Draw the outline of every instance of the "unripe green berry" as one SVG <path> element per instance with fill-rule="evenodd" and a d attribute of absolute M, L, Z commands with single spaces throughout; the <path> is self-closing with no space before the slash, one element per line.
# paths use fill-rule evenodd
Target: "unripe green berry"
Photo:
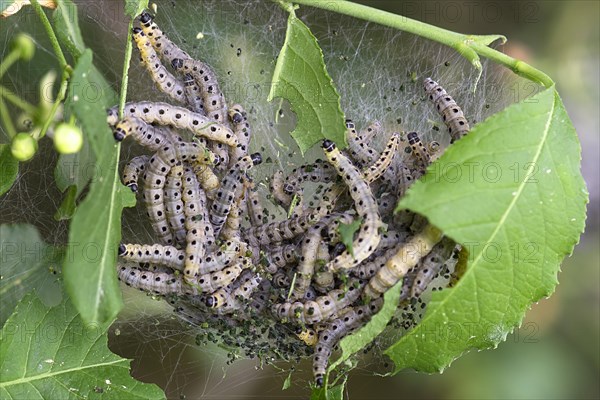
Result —
<path fill-rule="evenodd" d="M 12 49 L 18 51 L 20 54 L 20 58 L 25 61 L 28 61 L 32 59 L 35 53 L 36 46 L 33 40 L 29 35 L 23 33 L 19 33 L 13 40 L 11 44 L 12 44 Z"/>
<path fill-rule="evenodd" d="M 70 154 L 78 152 L 81 148 L 83 144 L 83 137 L 81 129 L 77 125 L 66 123 L 61 123 L 54 129 L 54 145 L 58 152 L 62 154 Z"/>
<path fill-rule="evenodd" d="M 34 155 L 37 150 L 37 141 L 28 133 L 19 133 L 12 139 L 11 146 L 11 153 L 17 160 L 22 161 L 27 161 L 31 159 Z"/>

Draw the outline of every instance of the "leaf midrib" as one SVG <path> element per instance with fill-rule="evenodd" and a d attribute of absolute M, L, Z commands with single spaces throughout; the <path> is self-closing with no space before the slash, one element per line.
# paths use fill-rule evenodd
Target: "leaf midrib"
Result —
<path fill-rule="evenodd" d="M 81 371 L 89 369 L 112 365 L 120 363 L 125 363 L 129 361 L 126 359 L 112 360 L 114 361 L 76 367 L 54 372 L 50 372 L 44 374 L 27 377 L 20 378 L 16 380 L 5 382 L 0 382 L 0 388 L 3 388 L 19 384 L 27 383 L 39 380 L 53 377 L 68 373 Z"/>
<path fill-rule="evenodd" d="M 548 137 L 550 125 L 555 111 L 556 100 L 553 94 L 552 106 L 548 114 L 548 119 L 545 126 L 543 136 L 535 155 L 530 163 L 531 167 L 527 169 L 527 174 L 524 174 L 523 180 L 519 185 L 515 195 L 505 211 L 501 217 L 497 226 L 489 237 L 488 242 L 492 240 L 496 236 L 519 199 L 526 185 L 527 178 L 534 168 L 540 156 Z M 444 308 L 446 303 L 452 299 L 461 283 L 465 281 L 467 276 L 472 275 L 475 267 L 484 254 L 482 250 L 477 256 L 473 262 L 469 264 L 463 276 L 456 286 L 450 290 L 444 298 L 436 304 L 436 311 L 439 312 Z M 411 337 L 419 331 L 425 322 L 432 318 L 436 313 L 426 315 L 418 326 L 412 331 L 410 335 L 405 336 L 390 348 L 391 349 L 395 347 L 405 340 Z"/>

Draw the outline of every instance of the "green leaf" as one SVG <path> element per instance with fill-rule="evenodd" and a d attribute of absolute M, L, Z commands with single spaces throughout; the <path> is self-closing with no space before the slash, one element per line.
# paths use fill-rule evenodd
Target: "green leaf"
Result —
<path fill-rule="evenodd" d="M 57 277 L 64 252 L 45 243 L 34 226 L 25 224 L 13 225 L 0 225 L 0 324 L 4 323 L 9 317 L 18 301 L 27 293 L 35 289 L 42 300 L 48 305 L 58 304 L 60 300 L 60 287 L 57 282 Z"/>
<path fill-rule="evenodd" d="M 342 352 L 341 356 L 328 367 L 327 375 L 340 365 L 350 357 L 360 351 L 372 342 L 376 337 L 382 333 L 391 319 L 394 315 L 398 307 L 402 285 L 402 279 L 398 283 L 384 294 L 384 303 L 382 309 L 366 324 L 362 328 L 341 340 L 340 345 Z M 328 381 L 328 375 L 325 380 Z"/>
<path fill-rule="evenodd" d="M 57 7 L 53 15 L 53 19 L 57 36 L 62 45 L 64 45 L 75 60 L 76 63 L 86 49 L 78 22 L 78 15 L 77 6 L 70 0 L 57 0 Z M 110 100 L 108 104 L 113 104 L 117 102 L 117 95 L 105 79 L 103 75 L 94 67 L 89 70 L 90 80 L 94 85 L 87 87 L 86 96 L 92 96 L 96 99 L 101 96 Z M 67 105 L 73 98 L 67 98 Z"/>
<path fill-rule="evenodd" d="M 55 183 L 60 191 L 63 192 L 72 186 L 76 186 L 76 199 L 81 193 L 87 184 L 97 173 L 94 162 L 95 157 L 88 140 L 84 139 L 84 143 L 82 148 L 79 152 L 72 154 L 61 154 L 57 162 L 54 172 Z"/>
<path fill-rule="evenodd" d="M 313 388 L 311 395 L 310 400 L 343 400 L 344 396 L 344 391 L 346 380 L 345 380 L 340 384 L 332 387 L 324 388 L 326 387 L 320 388 Z"/>
<path fill-rule="evenodd" d="M 289 374 L 288 375 L 284 381 L 281 391 L 286 390 L 290 388 L 291 386 L 291 379 L 293 370 L 290 370 Z"/>
<path fill-rule="evenodd" d="M 0 144 L 0 196 L 7 192 L 12 186 L 18 175 L 18 171 L 19 163 L 12 155 L 10 147 L 10 144 Z"/>
<path fill-rule="evenodd" d="M 71 105 L 73 112 L 81 123 L 84 133 L 89 140 L 96 157 L 96 166 L 97 176 L 90 186 L 90 190 L 87 196 L 78 207 L 70 225 L 68 254 L 63 270 L 66 288 L 85 322 L 102 324 L 112 321 L 122 307 L 121 294 L 116 275 L 116 250 L 121 238 L 121 213 L 123 208 L 135 205 L 135 198 L 130 190 L 121 184 L 118 177 L 118 164 L 119 146 L 115 145 L 111 132 L 106 123 L 105 111 L 108 105 L 104 96 L 96 101 L 89 101 L 84 95 L 85 88 L 91 85 L 89 72 L 92 67 L 92 52 L 86 49 L 73 72 L 69 93 L 74 100 Z"/>
<path fill-rule="evenodd" d="M 276 96 L 289 100 L 292 109 L 297 117 L 297 126 L 291 134 L 303 154 L 312 146 L 325 138 L 335 141 L 341 149 L 346 146 L 345 130 L 345 120 L 340 103 L 340 97 L 326 68 L 323 58 L 323 53 L 310 29 L 300 20 L 296 16 L 294 11 L 290 9 L 285 42 L 277 60 L 268 100 L 272 101 Z"/>
<path fill-rule="evenodd" d="M 76 209 L 77 186 L 73 185 L 67 189 L 66 195 L 58 209 L 54 215 L 54 219 L 58 221 L 71 219 Z"/>
<path fill-rule="evenodd" d="M 358 231 L 362 222 L 360 218 L 355 220 L 349 224 L 340 223 L 338 230 L 340 234 L 342 243 L 345 245 L 349 253 L 353 255 L 353 245 L 354 233 Z"/>
<path fill-rule="evenodd" d="M 107 345 L 107 334 L 97 327 L 89 330 L 84 327 L 74 308 L 66 298 L 57 307 L 47 308 L 34 294 L 27 294 L 18 305 L 15 312 L 4 325 L 0 335 L 0 397 L 4 399 L 101 399 L 164 399 L 164 394 L 157 386 L 136 381 L 129 375 L 130 361 L 111 353 Z"/>
<path fill-rule="evenodd" d="M 143 10 L 148 8 L 148 0 L 125 0 L 125 13 L 131 17 L 132 18 L 136 18 Z"/>
<path fill-rule="evenodd" d="M 84 41 L 79 27 L 77 9 L 76 5 L 70 0 L 57 0 L 57 7 L 53 15 L 54 23 L 57 35 L 59 39 L 73 57 L 78 58 L 85 49 Z"/>
<path fill-rule="evenodd" d="M 525 311 L 534 303 L 553 292 L 557 283 L 557 273 L 563 258 L 571 253 L 584 227 L 588 194 L 580 172 L 581 148 L 575 131 L 558 94 L 553 86 L 518 104 L 513 105 L 476 126 L 469 135 L 450 147 L 440 160 L 430 167 L 424 181 L 415 184 L 400 205 L 425 215 L 447 235 L 464 246 L 469 252 L 467 269 L 455 287 L 434 293 L 420 324 L 385 352 L 396 363 L 396 372 L 405 367 L 428 372 L 441 371 L 464 352 L 472 348 L 482 349 L 495 347 L 522 321 Z"/>

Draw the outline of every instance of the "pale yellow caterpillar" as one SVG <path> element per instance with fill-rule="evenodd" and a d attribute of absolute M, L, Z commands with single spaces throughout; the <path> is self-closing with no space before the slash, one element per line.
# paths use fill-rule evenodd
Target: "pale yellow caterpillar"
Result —
<path fill-rule="evenodd" d="M 140 60 L 150 74 L 153 80 L 161 91 L 166 94 L 174 100 L 180 103 L 185 104 L 187 100 L 182 82 L 175 77 L 163 66 L 158 57 L 148 38 L 141 29 L 137 27 L 133 29 L 133 39 L 140 53 Z"/>
<path fill-rule="evenodd" d="M 188 59 L 191 57 L 171 41 L 168 38 L 160 29 L 153 20 L 153 16 L 146 12 L 143 12 L 139 17 L 142 29 L 151 42 L 156 51 L 166 60 L 169 62 L 176 58 L 184 59 Z"/>
<path fill-rule="evenodd" d="M 412 156 L 416 159 L 417 166 L 416 171 L 413 176 L 417 175 L 416 178 L 417 178 L 424 174 L 426 169 L 431 162 L 431 157 L 429 152 L 421 140 L 417 132 L 409 132 L 406 137 L 409 145 L 412 151 L 411 152 Z"/>
<path fill-rule="evenodd" d="M 395 132 L 391 136 L 385 148 L 378 159 L 371 165 L 365 168 L 363 172 L 367 183 L 371 183 L 379 179 L 389 167 L 393 159 L 397 152 L 400 139 L 399 134 Z"/>
<path fill-rule="evenodd" d="M 468 123 L 461 109 L 454 100 L 444 89 L 444 88 L 430 78 L 426 78 L 424 81 L 424 89 L 431 101 L 432 101 L 447 127 L 451 138 L 451 144 L 463 137 L 469 132 L 470 128 Z"/>
<path fill-rule="evenodd" d="M 149 124 L 169 125 L 179 129 L 189 130 L 195 135 L 230 146 L 237 146 L 237 139 L 229 127 L 218 123 L 203 115 L 191 111 L 184 108 L 160 102 L 144 102 L 128 103 L 125 104 L 124 117 L 135 117 L 140 119 Z M 115 119 L 115 110 L 109 110 L 107 120 L 110 125 L 114 125 L 119 121 Z"/>
<path fill-rule="evenodd" d="M 165 210 L 169 226 L 174 235 L 175 239 L 178 244 L 184 244 L 186 239 L 185 219 L 184 210 L 184 205 L 182 195 L 182 185 L 183 167 L 180 165 L 176 165 L 170 170 L 165 179 L 164 193 L 165 199 Z"/>
<path fill-rule="evenodd" d="M 191 74 L 186 74 L 183 79 L 184 89 L 187 102 L 190 109 L 195 112 L 202 115 L 206 115 L 204 108 L 202 94 L 200 87 L 196 83 L 194 79 Z"/>
<path fill-rule="evenodd" d="M 211 225 L 206 219 L 206 199 L 204 193 L 201 189 L 196 176 L 191 169 L 186 168 L 184 172 L 182 183 L 185 221 L 186 235 L 186 247 L 185 251 L 186 257 L 185 262 L 184 275 L 187 282 L 191 282 L 194 278 L 198 276 L 200 271 L 201 261 L 205 254 L 207 249 L 214 243 L 214 236 Z"/>
<path fill-rule="evenodd" d="M 400 248 L 370 280 L 365 288 L 363 296 L 367 298 L 374 299 L 380 296 L 404 277 L 409 270 L 415 267 L 421 258 L 425 257 L 442 238 L 442 234 L 438 229 L 431 225 L 426 225 L 419 233 L 415 235 L 403 245 Z"/>
<path fill-rule="evenodd" d="M 383 303 L 380 299 L 371 302 L 370 304 L 347 309 L 343 311 L 341 316 L 328 324 L 325 329 L 320 332 L 313 359 L 313 374 L 316 386 L 320 387 L 324 384 L 323 380 L 333 349 L 342 338 L 365 324 L 369 319 L 381 309 Z"/>
<path fill-rule="evenodd" d="M 337 172 L 331 165 L 320 159 L 318 159 L 312 164 L 304 165 L 293 170 L 289 176 L 287 176 L 284 182 L 283 189 L 287 195 L 292 195 L 296 193 L 300 190 L 300 186 L 304 181 L 327 183 L 334 181 L 337 177 Z"/>
<path fill-rule="evenodd" d="M 221 185 L 211 206 L 210 219 L 217 237 L 230 211 L 232 205 L 237 199 L 243 186 L 243 177 L 252 167 L 261 163 L 262 159 L 260 153 L 255 153 L 250 156 L 241 157 L 222 180 Z"/>
<path fill-rule="evenodd" d="M 416 297 L 425 291 L 427 287 L 443 267 L 445 262 L 450 258 L 456 246 L 455 242 L 445 236 L 432 250 L 427 256 L 423 258 L 415 268 L 416 272 L 413 285 L 411 289 L 411 297 Z"/>
<path fill-rule="evenodd" d="M 310 325 L 316 323 L 327 320 L 333 315 L 354 302 L 358 299 L 361 293 L 362 283 L 356 279 L 350 279 L 346 288 L 336 289 L 325 295 L 318 297 L 313 301 L 301 302 L 290 302 L 275 304 L 272 309 L 274 316 L 281 320 L 286 320 L 297 323 Z"/>
<path fill-rule="evenodd" d="M 239 284 L 239 286 L 231 291 L 224 287 L 206 298 L 206 306 L 210 308 L 217 309 L 222 313 L 227 313 L 242 309 L 251 296 L 261 283 L 262 279 L 260 276 L 246 269 L 243 274 L 238 279 L 239 282 L 233 282 Z"/>
<path fill-rule="evenodd" d="M 127 137 L 131 137 L 142 146 L 152 151 L 156 151 L 168 144 L 172 143 L 171 137 L 167 136 L 163 130 L 148 124 L 142 120 L 136 117 L 125 117 L 116 123 L 114 131 L 114 138 L 118 141 L 122 141 Z"/>
<path fill-rule="evenodd" d="M 120 267 L 118 274 L 119 279 L 128 285 L 141 290 L 160 295 L 176 294 L 181 295 L 190 295 L 197 296 L 203 293 L 212 293 L 229 284 L 235 280 L 246 266 L 240 263 L 219 271 L 208 274 L 198 276 L 188 282 L 183 279 L 182 275 L 177 273 L 146 271 L 128 265 Z"/>
<path fill-rule="evenodd" d="M 170 62 L 174 69 L 184 75 L 191 75 L 199 87 L 203 97 L 204 110 L 207 117 L 221 124 L 227 124 L 227 106 L 219 85 L 216 75 L 208 65 L 200 61 L 192 59 L 179 59 L 175 58 Z"/>
<path fill-rule="evenodd" d="M 144 172 L 146 165 L 149 161 L 150 157 L 145 155 L 135 157 L 128 162 L 125 166 L 123 170 L 122 177 L 123 184 L 131 189 L 135 194 L 138 190 L 138 179 L 140 173 Z"/>
<path fill-rule="evenodd" d="M 346 137 L 347 137 L 350 155 L 360 168 L 370 165 L 377 159 L 379 158 L 379 154 L 359 138 L 354 122 L 348 119 L 346 122 Z"/>
<path fill-rule="evenodd" d="M 147 263 L 157 265 L 163 265 L 180 271 L 183 267 L 185 254 L 182 250 L 179 250 L 172 246 L 165 246 L 157 244 L 152 245 L 130 244 L 121 244 L 119 247 L 118 256 L 127 261 L 139 263 Z"/>
<path fill-rule="evenodd" d="M 328 269 L 336 271 L 342 268 L 346 269 L 355 267 L 372 253 L 378 246 L 380 239 L 379 229 L 382 223 L 377 204 L 368 184 L 365 180 L 363 174 L 351 163 L 349 159 L 340 152 L 332 141 L 324 140 L 323 145 L 327 158 L 337 171 L 349 188 L 349 193 L 354 201 L 356 210 L 359 216 L 362 220 L 361 226 L 353 243 L 353 254 L 346 250 L 328 264 Z"/>

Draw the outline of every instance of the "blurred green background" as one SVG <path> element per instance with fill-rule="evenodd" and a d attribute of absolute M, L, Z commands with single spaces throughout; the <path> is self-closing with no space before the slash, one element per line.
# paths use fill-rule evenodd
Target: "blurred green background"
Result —
<path fill-rule="evenodd" d="M 495 350 L 468 354 L 459 359 L 441 375 L 425 375 L 407 371 L 391 378 L 371 377 L 365 371 L 352 374 L 347 391 L 351 399 L 443 398 L 498 399 L 591 399 L 600 397 L 600 285 L 599 225 L 600 69 L 600 2 L 592 1 L 362 1 L 362 3 L 463 33 L 507 35 L 509 42 L 500 49 L 547 72 L 555 80 L 581 140 L 583 151 L 582 169 L 590 194 L 587 228 L 572 257 L 565 260 L 559 278 L 560 284 L 552 297 L 533 306 L 520 328 Z M 197 350 L 187 334 L 179 334 L 174 327 L 149 325 L 148 336 L 158 337 L 153 342 L 142 344 L 140 338 L 145 337 L 144 330 L 121 327 L 119 336 L 113 336 L 112 345 L 122 355 L 134 358 L 134 375 L 142 380 L 161 384 L 173 399 L 185 394 L 187 399 L 267 398 L 306 398 L 305 379 L 285 391 L 280 390 L 287 373 L 269 368 L 256 372 L 256 360 L 240 360 L 232 366 L 225 366 L 225 357 L 216 350 Z M 121 2 L 111 0 L 92 3 L 80 1 L 92 18 L 82 20 L 83 34 L 106 36 L 106 40 L 113 40 L 116 33 L 123 39 L 126 32 L 125 18 L 106 18 L 123 12 Z M 3 55 L 12 34 L 24 30 L 35 36 L 40 49 L 50 49 L 34 17 L 2 20 L 0 39 L 4 46 Z M 35 64 L 19 74 L 27 76 L 26 96 L 36 98 L 36 85 L 52 58 L 41 50 Z M 102 56 L 101 49 L 96 56 L 111 81 L 118 81 L 121 63 Z M 50 218 L 40 212 L 40 226 L 54 226 Z M 39 159 L 30 168 L 51 162 Z M 0 143 L 7 143 L 5 133 L 0 131 Z M 49 232 L 54 240 L 61 241 L 56 232 Z M 47 196 L 57 195 L 48 187 Z"/>

